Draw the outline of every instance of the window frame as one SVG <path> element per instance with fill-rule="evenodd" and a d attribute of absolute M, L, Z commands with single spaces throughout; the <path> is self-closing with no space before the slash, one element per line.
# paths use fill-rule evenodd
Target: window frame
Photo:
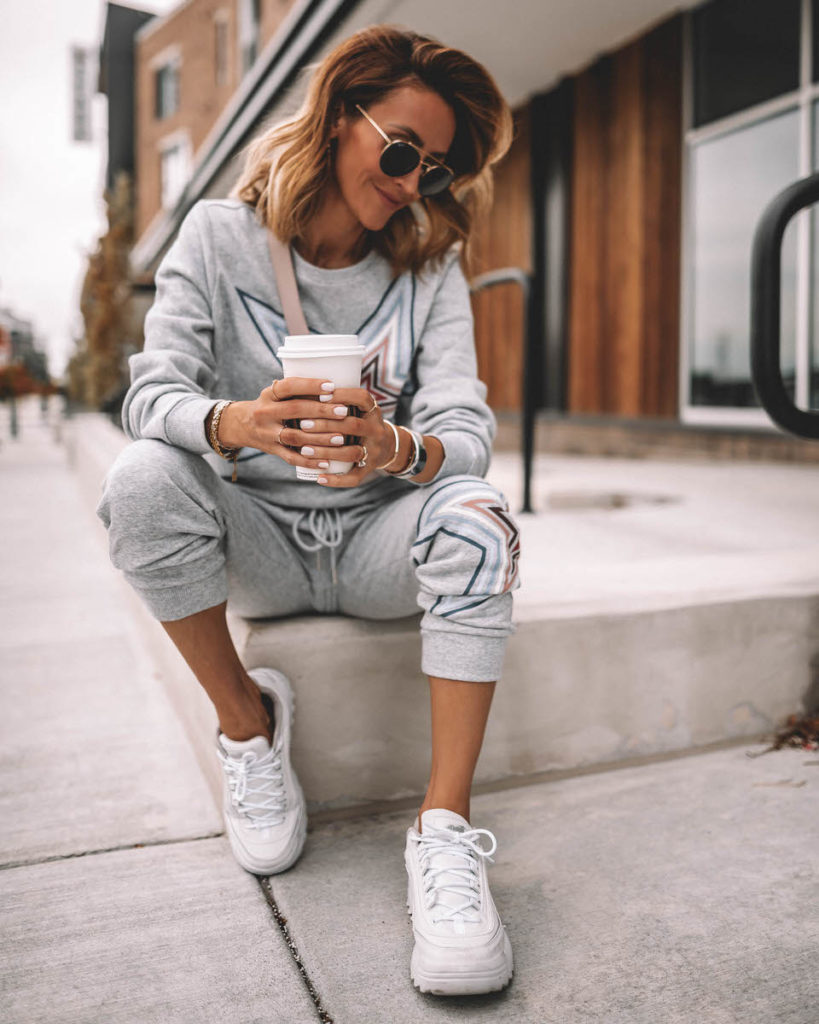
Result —
<path fill-rule="evenodd" d="M 214 40 L 214 83 L 217 89 L 229 84 L 230 78 L 230 14 L 228 8 L 219 8 L 214 13 L 213 18 Z M 220 75 L 219 56 L 219 35 L 220 31 L 224 32 L 224 65 Z"/>
<path fill-rule="evenodd" d="M 812 83 L 812 0 L 801 0 L 799 88 L 793 91 L 694 129 L 693 32 L 691 11 L 685 13 L 683 31 L 682 134 L 682 197 L 680 311 L 679 409 L 681 421 L 692 425 L 752 427 L 778 431 L 764 408 L 691 405 L 691 364 L 690 351 L 693 316 L 693 152 L 698 144 L 755 124 L 775 115 L 795 110 L 799 112 L 798 173 L 801 178 L 813 173 L 813 145 L 819 153 L 819 139 L 812 139 L 812 106 L 819 101 L 819 83 Z M 810 210 L 796 216 L 797 251 L 795 369 L 795 402 L 801 408 L 808 408 L 810 381 L 811 278 L 812 266 Z"/>
<path fill-rule="evenodd" d="M 158 146 L 159 160 L 159 186 L 160 210 L 164 212 L 174 209 L 191 179 L 192 159 L 192 148 L 189 132 L 185 129 L 180 129 L 169 134 L 161 139 Z M 185 180 L 177 195 L 166 205 L 164 198 L 163 161 L 168 152 L 179 148 L 183 154 L 186 171 Z"/>
<path fill-rule="evenodd" d="M 261 0 L 238 0 L 237 8 L 238 12 L 238 21 L 237 42 L 240 77 L 243 78 L 251 71 L 261 52 L 261 30 L 263 14 L 261 7 Z"/>
<path fill-rule="evenodd" d="M 165 121 L 181 110 L 182 103 L 181 90 L 182 55 L 179 45 L 174 45 L 163 50 L 152 59 L 149 65 L 149 69 L 152 75 L 154 95 L 153 112 L 155 122 Z M 160 115 L 159 108 L 160 90 L 159 85 L 160 73 L 167 68 L 174 68 L 176 73 L 176 106 L 174 110 Z"/>

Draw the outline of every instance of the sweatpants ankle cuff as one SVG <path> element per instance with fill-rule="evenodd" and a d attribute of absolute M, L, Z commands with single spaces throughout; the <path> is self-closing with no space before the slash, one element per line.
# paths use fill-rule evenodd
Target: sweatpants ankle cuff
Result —
<path fill-rule="evenodd" d="M 124 577 L 135 590 L 153 617 L 160 621 L 174 621 L 197 613 L 226 601 L 228 594 L 223 572 L 218 572 L 201 580 L 193 581 L 176 586 L 157 588 L 147 588 L 139 586 L 126 572 Z"/>
<path fill-rule="evenodd" d="M 489 682 L 498 680 L 501 676 L 507 641 L 506 637 L 491 637 L 455 632 L 422 632 L 422 670 L 426 675 L 464 681 Z"/>

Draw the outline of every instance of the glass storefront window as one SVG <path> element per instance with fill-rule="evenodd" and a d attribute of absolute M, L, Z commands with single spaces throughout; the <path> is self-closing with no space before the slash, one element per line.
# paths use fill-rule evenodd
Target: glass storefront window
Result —
<path fill-rule="evenodd" d="M 700 126 L 795 90 L 799 87 L 799 76 L 801 0 L 715 0 L 696 9 L 692 15 L 694 94 L 693 127 Z"/>
<path fill-rule="evenodd" d="M 811 42 L 812 56 L 812 78 L 813 82 L 819 82 L 819 0 L 811 0 L 811 4 L 812 38 Z"/>
<path fill-rule="evenodd" d="M 809 377 L 808 383 L 809 409 L 819 409 L 819 206 L 814 205 L 810 212 L 811 222 L 811 277 L 810 300 L 811 313 L 810 318 Z M 814 172 L 819 171 L 819 103 L 814 103 L 812 110 L 813 132 L 813 146 L 812 165 Z"/>
<path fill-rule="evenodd" d="M 750 259 L 753 234 L 762 211 L 775 194 L 799 177 L 799 113 L 794 110 L 697 143 L 691 153 L 691 256 L 690 405 L 697 406 L 757 407 L 750 374 Z M 796 218 L 787 229 L 782 256 L 782 363 L 783 377 L 793 393 L 796 335 Z"/>

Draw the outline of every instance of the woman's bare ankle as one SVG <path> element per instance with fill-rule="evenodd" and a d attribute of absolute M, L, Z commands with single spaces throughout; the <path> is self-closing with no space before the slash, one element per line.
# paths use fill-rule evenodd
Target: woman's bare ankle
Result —
<path fill-rule="evenodd" d="M 233 722 L 229 720 L 220 719 L 219 725 L 220 731 L 225 737 L 238 742 L 242 742 L 261 735 L 271 742 L 272 738 L 269 726 L 259 722 L 252 723 L 242 722 Z"/>
<path fill-rule="evenodd" d="M 256 699 L 250 698 L 242 708 L 217 709 L 221 732 L 228 738 L 240 742 L 262 734 L 268 741 L 272 743 L 273 723 L 269 714 L 262 701 L 260 692 L 256 689 Z"/>

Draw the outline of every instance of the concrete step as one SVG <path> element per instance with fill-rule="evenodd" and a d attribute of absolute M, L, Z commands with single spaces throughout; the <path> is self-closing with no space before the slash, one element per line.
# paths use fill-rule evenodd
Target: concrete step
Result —
<path fill-rule="evenodd" d="M 541 453 L 669 460 L 683 459 L 734 460 L 817 463 L 819 459 L 819 446 L 816 442 L 786 434 L 770 425 L 751 427 L 681 423 L 675 419 L 642 417 L 631 419 L 618 415 L 567 414 L 542 411 L 537 416 L 535 431 L 535 450 Z M 522 427 L 520 413 L 502 412 L 498 414 L 499 428 L 495 443 L 496 450 L 520 451 Z"/>
<path fill-rule="evenodd" d="M 809 697 L 819 639 L 819 546 L 815 525 L 819 480 L 809 467 L 777 464 L 691 464 L 550 457 L 539 458 L 534 514 L 518 516 L 522 533 L 521 588 L 516 595 L 516 635 L 511 639 L 503 678 L 499 684 L 476 777 L 479 784 L 695 747 L 770 731 Z M 313 811 L 410 797 L 423 791 L 428 773 L 429 717 L 425 678 L 421 675 L 418 617 L 384 623 L 333 616 L 303 616 L 270 622 L 231 618 L 231 630 L 246 666 L 274 665 L 291 676 L 298 701 L 293 758 Z M 213 710 L 161 630 L 132 595 L 130 600 L 215 790 L 219 781 L 212 752 Z M 72 460 L 93 510 L 105 471 L 126 440 L 103 416 L 85 415 L 73 419 L 65 432 Z M 519 508 L 521 491 L 518 457 L 504 454 L 496 456 L 489 476 Z"/>

